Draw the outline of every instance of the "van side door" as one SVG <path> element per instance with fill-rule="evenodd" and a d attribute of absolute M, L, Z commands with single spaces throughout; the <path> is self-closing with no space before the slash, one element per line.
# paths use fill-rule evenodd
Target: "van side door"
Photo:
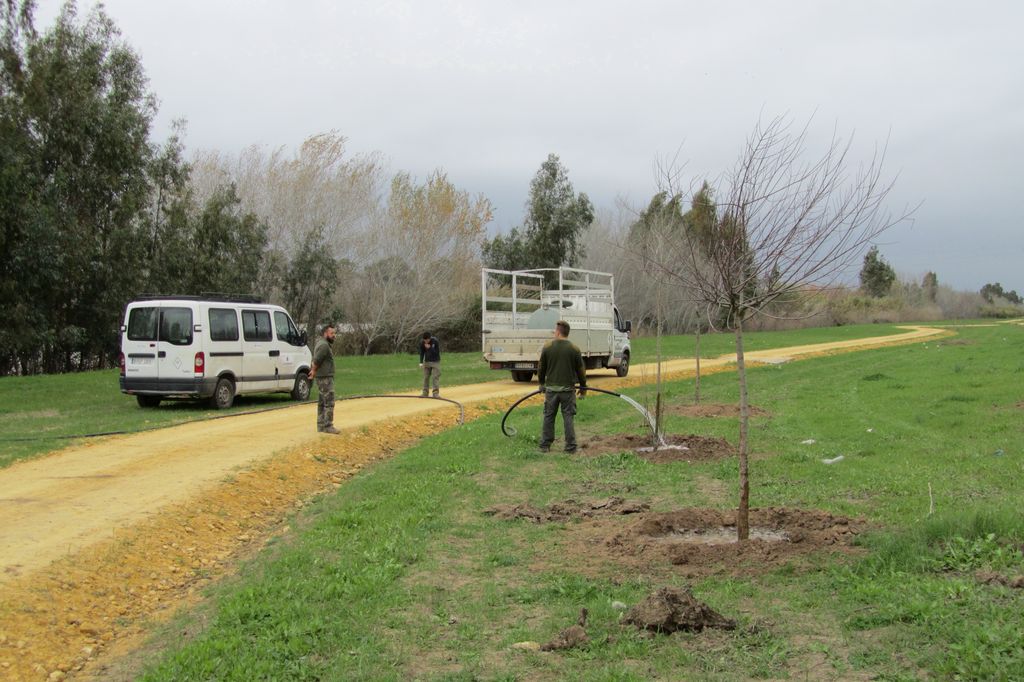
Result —
<path fill-rule="evenodd" d="M 242 381 L 244 376 L 242 344 L 238 310 L 231 307 L 211 307 L 207 311 L 208 320 L 206 374 L 207 378 L 215 378 L 226 372 L 235 377 L 236 383 Z"/>
<path fill-rule="evenodd" d="M 242 308 L 241 312 L 243 336 L 243 373 L 244 377 L 243 388 L 249 392 L 258 391 L 275 391 L 278 383 L 277 372 L 277 355 L 275 351 L 270 311 L 264 310 Z"/>

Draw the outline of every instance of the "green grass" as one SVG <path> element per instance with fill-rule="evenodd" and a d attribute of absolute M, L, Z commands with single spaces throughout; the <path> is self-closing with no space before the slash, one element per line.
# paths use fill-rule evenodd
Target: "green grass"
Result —
<path fill-rule="evenodd" d="M 17 460 L 45 453 L 69 444 L 68 436 L 109 431 L 132 431 L 203 419 L 222 414 L 199 402 L 166 402 L 157 409 L 140 409 L 133 397 L 120 394 L 116 369 L 72 374 L 23 377 L 0 377 L 0 468 Z M 337 363 L 336 390 L 339 397 L 343 396 L 416 391 L 421 386 L 422 376 L 415 354 L 339 357 Z M 751 349 L 766 348 L 896 333 L 893 326 L 862 325 L 854 327 L 811 329 L 783 332 L 750 334 L 747 343 Z M 448 353 L 444 355 L 442 384 L 447 386 L 506 379 L 506 374 L 490 370 L 477 352 L 469 353 Z M 282 394 L 239 397 L 231 411 L 235 412 L 287 405 L 289 398 Z M 663 339 L 663 357 L 690 357 L 693 353 L 693 337 L 677 336 Z M 702 354 L 711 356 L 730 352 L 733 343 L 731 334 L 709 334 L 702 337 Z M 654 356 L 654 339 L 644 338 L 634 342 L 634 362 L 649 362 Z"/>
<path fill-rule="evenodd" d="M 645 637 L 619 625 L 611 601 L 636 602 L 656 585 L 688 583 L 671 566 L 651 565 L 645 571 L 585 558 L 573 541 L 578 524 L 506 523 L 480 513 L 492 504 L 622 496 L 648 500 L 659 510 L 695 505 L 729 508 L 735 498 L 736 461 L 653 465 L 630 454 L 585 458 L 539 455 L 532 440 L 540 408 L 523 408 L 512 416 L 523 435 L 505 440 L 495 415 L 436 436 L 356 477 L 335 494 L 319 499 L 291 523 L 297 531 L 245 566 L 238 577 L 212 590 L 207 605 L 172 622 L 157 642 L 168 650 L 144 674 L 147 680 L 253 679 L 494 680 L 535 679 L 622 680 L 673 679 L 1021 679 L 1024 668 L 1024 597 L 1022 591 L 978 582 L 972 571 L 1024 572 L 1020 482 L 1024 473 L 1024 424 L 1021 417 L 1024 327 L 961 329 L 962 345 L 934 342 L 822 358 L 750 371 L 751 402 L 770 413 L 752 420 L 752 503 L 822 509 L 867 518 L 874 530 L 862 538 L 862 558 L 778 569 L 756 577 L 706 577 L 692 585 L 697 596 L 741 624 L 735 632 Z M 618 400 L 593 397 L 581 405 L 577 424 L 581 435 L 640 428 L 639 418 Z M 581 605 L 590 609 L 590 645 L 564 653 L 536 654 L 509 649 L 518 640 L 545 641 L 574 620 Z M 668 431 L 722 435 L 735 442 L 736 420 L 672 418 Z M 736 401 L 735 374 L 720 372 L 703 381 L 706 401 Z M 669 383 L 667 400 L 679 404 L 691 400 L 690 382 Z M 819 461 L 840 454 L 845 459 L 830 466 Z"/>

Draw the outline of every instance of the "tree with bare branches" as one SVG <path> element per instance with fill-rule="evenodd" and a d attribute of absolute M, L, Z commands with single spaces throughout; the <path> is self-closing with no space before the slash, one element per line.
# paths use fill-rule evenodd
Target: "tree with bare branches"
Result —
<path fill-rule="evenodd" d="M 884 204 L 894 184 L 883 177 L 884 148 L 853 170 L 851 141 L 834 136 L 821 155 L 807 159 L 808 126 L 795 131 L 787 118 L 779 117 L 755 127 L 732 170 L 723 177 L 718 190 L 712 189 L 717 216 L 707 236 L 685 229 L 678 234 L 683 243 L 666 251 L 667 258 L 656 252 L 650 255 L 657 268 L 672 278 L 705 307 L 724 311 L 724 325 L 734 331 L 740 398 L 738 541 L 749 538 L 749 481 L 748 458 L 749 405 L 743 341 L 744 323 L 781 297 L 798 297 L 841 280 L 878 235 L 909 217 L 909 211 L 893 217 Z M 676 174 L 663 174 L 670 185 Z"/>

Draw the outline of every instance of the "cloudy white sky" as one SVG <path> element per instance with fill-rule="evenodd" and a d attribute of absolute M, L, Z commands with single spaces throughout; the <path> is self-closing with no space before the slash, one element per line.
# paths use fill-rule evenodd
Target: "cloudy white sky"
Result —
<path fill-rule="evenodd" d="M 421 179 L 440 166 L 459 187 L 488 196 L 497 207 L 493 230 L 505 230 L 521 222 L 529 181 L 549 152 L 559 154 L 577 191 L 586 191 L 599 209 L 612 209 L 620 198 L 641 207 L 655 191 L 654 161 L 677 154 L 689 175 L 714 177 L 729 166 L 758 118 L 785 113 L 802 123 L 812 116 L 816 142 L 838 130 L 854 134 L 856 148 L 865 154 L 888 139 L 887 170 L 900 176 L 890 202 L 894 211 L 923 201 L 912 222 L 885 234 L 880 249 L 901 274 L 918 277 L 931 268 L 945 284 L 975 290 L 987 281 L 1024 291 L 1024 232 L 1020 205 L 1024 156 L 1024 2 L 829 1 L 667 2 L 547 1 L 486 2 L 414 1 L 106 0 L 105 8 L 140 55 L 161 105 L 155 134 L 164 137 L 173 118 L 188 119 L 187 146 L 236 152 L 249 144 L 295 147 L 311 134 L 335 129 L 348 138 L 352 153 L 381 151 L 394 171 L 405 169 Z M 36 25 L 49 26 L 60 2 L 40 0 Z"/>

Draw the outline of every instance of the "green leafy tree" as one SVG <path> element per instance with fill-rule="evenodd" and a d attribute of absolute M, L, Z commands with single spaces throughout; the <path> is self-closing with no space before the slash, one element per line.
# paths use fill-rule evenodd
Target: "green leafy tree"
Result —
<path fill-rule="evenodd" d="M 14 351 L 20 369 L 56 371 L 87 366 L 93 360 L 105 361 L 117 347 L 116 322 L 142 267 L 141 233 L 138 218 L 149 197 L 147 166 L 152 152 L 147 138 L 156 106 L 137 55 L 121 40 L 116 28 L 100 6 L 79 20 L 74 3 L 65 4 L 53 27 L 38 35 L 32 26 L 32 2 L 1 3 L 3 86 L 0 98 L 0 147 L 3 153 L 0 211 L 4 221 L 0 277 L 0 303 L 13 313 L 0 344 Z"/>
<path fill-rule="evenodd" d="M 877 246 L 872 246 L 864 257 L 863 264 L 860 274 L 860 280 L 861 288 L 870 296 L 878 298 L 888 294 L 897 275 L 894 270 L 879 253 Z"/>
<path fill-rule="evenodd" d="M 934 303 L 936 300 L 938 289 L 938 282 L 936 273 L 929 271 L 924 276 L 922 282 L 922 289 L 928 301 Z"/>
<path fill-rule="evenodd" d="M 556 268 L 564 265 L 576 266 L 584 255 L 583 234 L 594 220 L 594 209 L 586 193 L 576 194 L 565 169 L 556 154 L 549 154 L 531 182 L 526 217 L 522 229 L 513 229 L 506 237 L 500 235 L 485 243 L 482 250 L 484 263 L 489 267 L 510 270 L 541 268 Z"/>
<path fill-rule="evenodd" d="M 989 303 L 993 303 L 1000 298 L 1014 304 L 1021 304 L 1024 300 L 1019 296 L 1015 290 L 1005 291 L 999 282 L 995 283 L 988 283 L 983 286 L 980 291 L 981 296 Z"/>

